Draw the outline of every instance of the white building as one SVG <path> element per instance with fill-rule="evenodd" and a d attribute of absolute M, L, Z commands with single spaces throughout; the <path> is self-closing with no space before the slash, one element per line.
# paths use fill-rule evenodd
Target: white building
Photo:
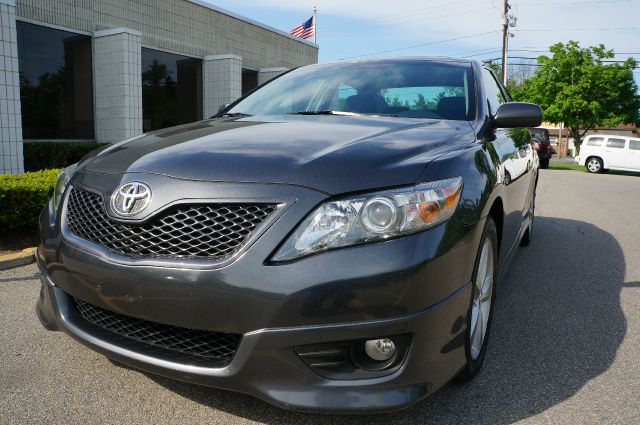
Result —
<path fill-rule="evenodd" d="M 50 140 L 94 140 L 100 142 L 115 142 L 155 129 L 199 120 L 211 116 L 224 104 L 230 102 L 265 81 L 288 69 L 317 62 L 318 46 L 281 31 L 196 0 L 0 0 L 0 173 L 19 173 L 23 171 L 22 142 Z"/>

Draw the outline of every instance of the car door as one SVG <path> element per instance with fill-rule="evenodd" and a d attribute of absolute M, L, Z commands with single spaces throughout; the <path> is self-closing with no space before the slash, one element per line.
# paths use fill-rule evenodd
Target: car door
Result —
<path fill-rule="evenodd" d="M 496 138 L 495 143 L 500 159 L 500 172 L 502 176 L 502 181 L 506 189 L 503 204 L 505 215 L 503 230 L 503 241 L 507 242 L 502 248 L 504 254 L 508 254 L 515 243 L 529 209 L 535 184 L 533 174 L 534 152 L 530 145 L 531 136 L 527 128 L 516 128 L 514 129 L 496 129 Z M 483 82 L 491 115 L 495 115 L 497 108 L 508 100 L 506 93 L 492 72 L 485 68 L 483 72 Z M 502 255 L 501 261 L 506 260 L 506 255 Z"/>
<path fill-rule="evenodd" d="M 626 168 L 636 171 L 640 171 L 640 139 L 630 139 L 628 143 L 628 147 L 626 163 Z"/>
<path fill-rule="evenodd" d="M 626 168 L 627 158 L 626 158 L 628 150 L 626 148 L 626 140 L 622 138 L 609 137 L 606 142 L 604 152 L 605 150 L 605 168 Z"/>

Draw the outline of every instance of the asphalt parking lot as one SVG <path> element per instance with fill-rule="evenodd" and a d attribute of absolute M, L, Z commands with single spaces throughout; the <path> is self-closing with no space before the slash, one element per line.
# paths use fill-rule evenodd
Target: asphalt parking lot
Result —
<path fill-rule="evenodd" d="M 429 399 L 403 412 L 372 416 L 334 416 L 288 413 L 245 395 L 187 384 L 120 367 L 59 333 L 46 332 L 39 324 L 33 308 L 40 287 L 34 264 L 0 273 L 0 424 L 66 423 L 177 423 L 360 424 L 473 423 L 477 424 L 532 423 L 640 423 L 640 176 L 594 175 L 569 171 L 542 170 L 538 192 L 536 227 L 531 247 L 520 249 L 505 280 L 499 283 L 493 329 L 485 368 L 470 385 L 450 384 Z"/>

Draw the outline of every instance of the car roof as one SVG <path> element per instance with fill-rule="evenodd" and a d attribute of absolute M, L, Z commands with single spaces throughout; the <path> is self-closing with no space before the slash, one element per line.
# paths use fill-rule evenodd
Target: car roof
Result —
<path fill-rule="evenodd" d="M 480 62 L 466 59 L 438 56 L 399 56 L 395 57 L 373 57 L 351 58 L 315 64 L 309 66 L 318 66 L 333 65 L 349 63 L 365 63 L 388 62 L 422 62 L 427 61 L 432 62 L 470 64 L 474 62 L 480 64 Z"/>

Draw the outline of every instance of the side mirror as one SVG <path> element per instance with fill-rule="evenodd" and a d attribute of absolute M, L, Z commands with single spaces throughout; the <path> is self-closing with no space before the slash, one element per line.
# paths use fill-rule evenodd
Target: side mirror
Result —
<path fill-rule="evenodd" d="M 508 102 L 499 106 L 494 117 L 494 124 L 496 128 L 538 127 L 542 122 L 542 112 L 540 106 L 535 104 L 520 102 Z"/>

